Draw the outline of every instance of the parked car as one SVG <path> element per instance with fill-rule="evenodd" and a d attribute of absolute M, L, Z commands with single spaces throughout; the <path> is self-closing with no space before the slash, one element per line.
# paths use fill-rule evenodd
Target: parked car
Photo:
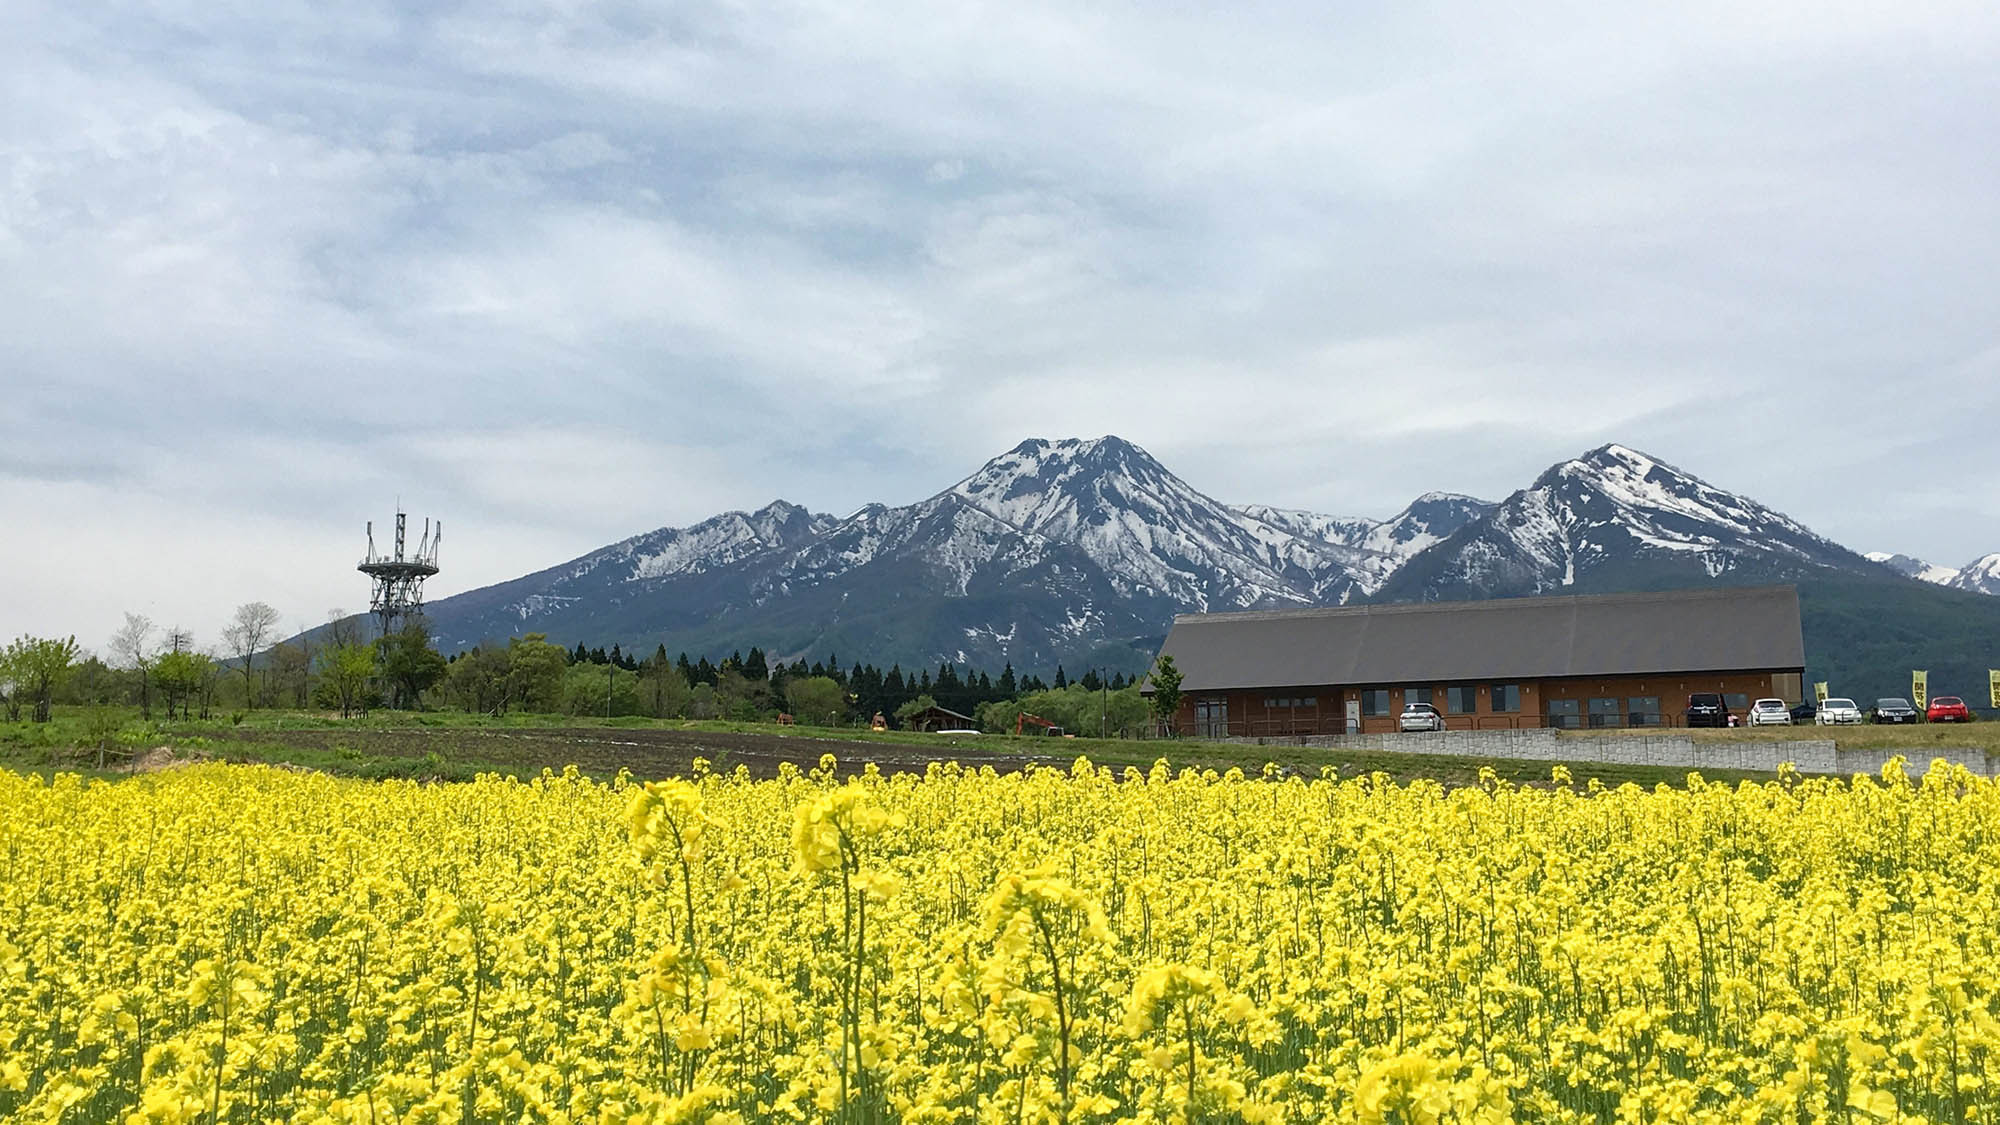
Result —
<path fill-rule="evenodd" d="M 1819 710 L 1816 719 L 1817 725 L 1841 725 L 1858 724 L 1862 722 L 1862 714 L 1856 703 L 1851 699 L 1839 697 L 1831 697 L 1824 701 Z"/>
<path fill-rule="evenodd" d="M 1685 722 L 1688 727 L 1728 727 L 1734 725 L 1734 717 L 1729 710 L 1722 695 L 1718 693 L 1695 693 L 1690 695 L 1685 714 Z"/>
<path fill-rule="evenodd" d="M 1773 698 L 1755 700 L 1749 710 L 1747 718 L 1749 726 L 1774 725 L 1792 725 L 1792 713 L 1782 699 Z"/>
<path fill-rule="evenodd" d="M 1927 708 L 1925 717 L 1927 722 L 1969 722 L 1973 720 L 1973 715 L 1970 709 L 1961 698 L 1954 696 L 1939 696 L 1931 699 Z"/>
<path fill-rule="evenodd" d="M 1804 724 L 1816 720 L 1817 706 L 1815 699 L 1806 699 L 1799 704 L 1791 708 L 1789 714 L 1794 724 Z"/>
<path fill-rule="evenodd" d="M 1899 698 L 1883 698 L 1878 700 L 1871 713 L 1872 722 L 1879 724 L 1895 724 L 1916 723 L 1922 720 L 1922 715 L 1907 700 Z"/>
<path fill-rule="evenodd" d="M 1445 729 L 1444 718 L 1433 705 L 1425 703 L 1410 703 L 1404 709 L 1399 719 L 1399 729 L 1404 732 L 1429 731 L 1441 731 Z"/>

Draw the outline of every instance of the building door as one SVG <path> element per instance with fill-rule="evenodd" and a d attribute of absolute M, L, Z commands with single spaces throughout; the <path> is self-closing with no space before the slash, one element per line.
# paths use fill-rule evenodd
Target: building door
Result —
<path fill-rule="evenodd" d="M 1197 700 L 1195 704 L 1195 735 L 1200 738 L 1223 738 L 1229 735 L 1226 700 L 1215 699 L 1211 700 Z"/>
<path fill-rule="evenodd" d="M 1345 704 L 1345 727 L 1346 733 L 1353 734 L 1360 732 L 1362 715 L 1361 708 L 1361 700 L 1350 697 Z"/>

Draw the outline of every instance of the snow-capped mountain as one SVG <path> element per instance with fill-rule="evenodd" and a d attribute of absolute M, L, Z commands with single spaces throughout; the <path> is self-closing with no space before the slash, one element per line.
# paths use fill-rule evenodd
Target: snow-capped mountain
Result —
<path fill-rule="evenodd" d="M 1643 453 L 1613 443 L 1552 467 L 1530 486 L 1409 560 L 1376 594 L 1384 600 L 1441 600 L 1577 590 L 1599 591 L 1716 580 L 1736 582 L 1785 579 L 1826 572 L 1876 571 L 1875 565 L 1781 513 L 1713 485 Z"/>
<path fill-rule="evenodd" d="M 1871 551 L 1865 556 L 1906 576 L 1936 585 L 1990 595 L 2000 596 L 2000 553 L 1988 554 L 1961 568 L 1941 567 L 1907 555 Z"/>
<path fill-rule="evenodd" d="M 1937 588 L 1898 577 L 1896 558 L 1863 559 L 1780 513 L 1624 446 L 1610 445 L 1557 465 L 1499 505 L 1454 493 L 1427 493 L 1385 521 L 1253 505 L 1225 506 L 1174 475 L 1143 449 L 1114 436 L 1091 440 L 1025 441 L 934 496 L 899 508 L 873 504 L 840 519 L 784 502 L 646 533 L 514 581 L 438 600 L 428 608 L 433 628 L 448 649 L 535 631 L 566 645 L 579 641 L 720 655 L 757 644 L 774 656 L 851 654 L 882 664 L 951 661 L 1046 670 L 1058 662 L 1141 668 L 1176 613 L 1335 604 L 1361 600 L 1428 600 L 1839 576 L 1921 592 Z M 1983 573 L 1986 592 L 2000 592 L 2000 555 L 1953 577 L 1955 586 Z"/>
<path fill-rule="evenodd" d="M 1864 557 L 1882 564 L 1907 577 L 1938 585 L 1948 586 L 1959 573 L 1956 569 L 1938 566 L 1906 554 L 1882 552 L 1866 552 Z"/>
<path fill-rule="evenodd" d="M 1986 555 L 1955 572 L 1952 578 L 1944 584 L 1952 588 L 1990 595 L 2000 596 L 2000 552 Z"/>
<path fill-rule="evenodd" d="M 754 513 L 729 513 L 687 528 L 652 531 L 523 579 L 433 603 L 429 615 L 445 643 L 462 647 L 485 637 L 540 630 L 565 641 L 616 636 L 627 645 L 672 636 L 681 644 L 760 645 L 778 654 L 838 646 L 878 655 L 905 651 L 922 635 L 912 659 L 1012 660 L 1032 667 L 1082 655 L 1107 640 L 1160 635 L 1175 612 L 1337 604 L 1367 595 L 1414 552 L 1489 505 L 1464 496 L 1428 495 L 1386 522 L 1224 506 L 1180 480 L 1143 449 L 1114 436 L 1092 440 L 1026 441 L 935 496 L 902 508 L 871 505 L 841 520 L 780 501 Z"/>

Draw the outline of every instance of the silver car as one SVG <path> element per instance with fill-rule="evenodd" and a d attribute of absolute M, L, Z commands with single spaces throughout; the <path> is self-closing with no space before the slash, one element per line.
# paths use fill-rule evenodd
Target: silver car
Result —
<path fill-rule="evenodd" d="M 1756 700 L 1752 705 L 1748 713 L 1748 726 L 1770 725 L 1791 725 L 1792 719 L 1789 706 L 1781 699 L 1768 698 Z"/>
<path fill-rule="evenodd" d="M 1444 719 L 1432 704 L 1425 703 L 1409 703 L 1399 717 L 1399 729 L 1403 732 L 1437 732 L 1445 729 Z"/>
<path fill-rule="evenodd" d="M 1816 721 L 1817 725 L 1859 725 L 1864 719 L 1861 711 L 1852 699 L 1835 697 L 1826 699 L 1817 712 Z"/>

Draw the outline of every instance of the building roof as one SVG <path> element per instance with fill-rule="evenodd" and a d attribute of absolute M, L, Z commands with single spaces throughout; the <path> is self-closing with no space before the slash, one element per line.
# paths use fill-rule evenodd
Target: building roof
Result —
<path fill-rule="evenodd" d="M 1182 691 L 1326 685 L 1353 685 L 1738 670 L 1798 670 L 1805 666 L 1798 596 L 1791 585 L 1608 595 L 1587 595 L 1177 616 L 1163 648 L 1184 676 Z"/>

